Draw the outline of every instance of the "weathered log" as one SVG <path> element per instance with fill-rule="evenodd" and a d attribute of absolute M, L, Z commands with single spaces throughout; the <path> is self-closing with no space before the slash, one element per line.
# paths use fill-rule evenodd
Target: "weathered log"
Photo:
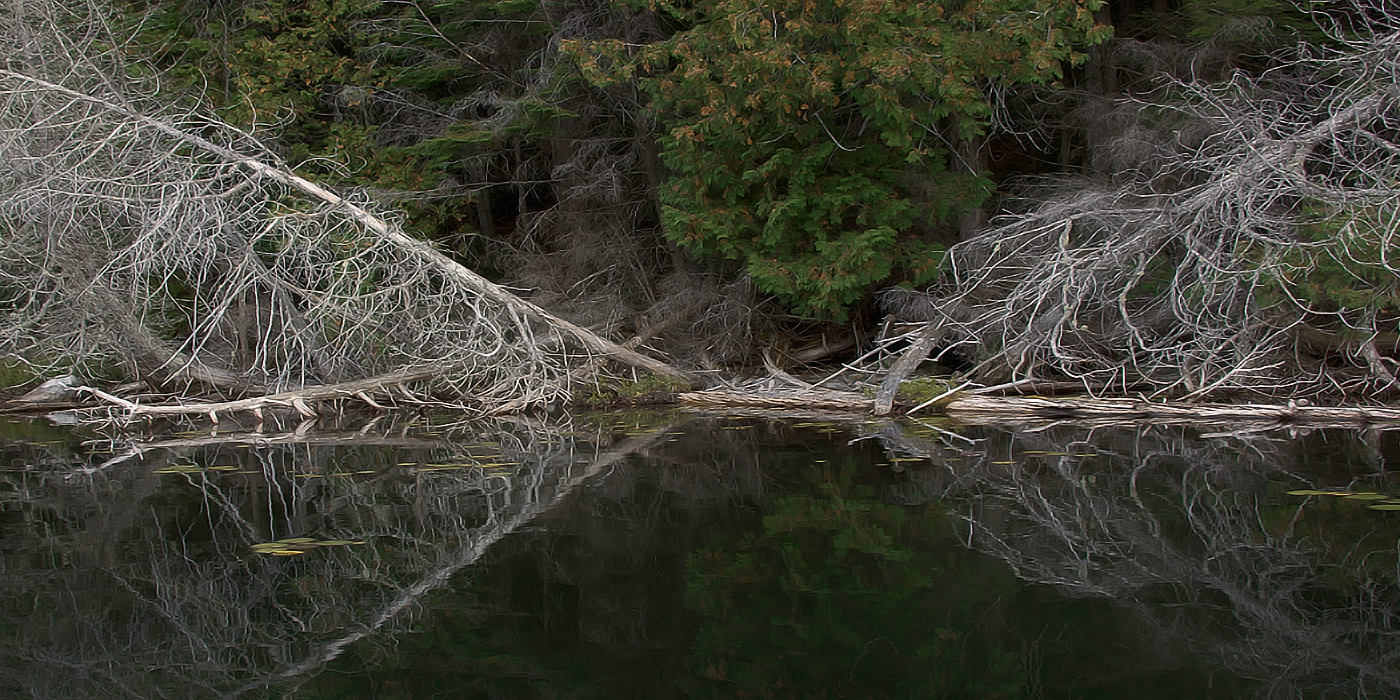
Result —
<path fill-rule="evenodd" d="M 1095 425 L 1163 424 L 1170 425 L 1244 425 L 1262 428 L 1286 426 L 1311 427 L 1400 427 L 1400 407 L 1376 406 L 1314 406 L 1292 402 L 1281 404 L 1238 404 L 1158 403 L 1135 399 L 1098 399 L 1087 397 L 1003 397 L 976 395 L 970 392 L 951 392 L 952 396 L 940 404 L 938 412 L 960 422 L 986 424 L 1021 422 L 1070 421 Z M 856 413 L 874 412 L 874 401 L 860 394 L 814 389 L 744 387 L 684 393 L 677 397 L 684 406 L 711 409 L 829 410 Z"/>
<path fill-rule="evenodd" d="M 1260 424 L 1310 426 L 1361 426 L 1400 423 L 1400 407 L 1372 406 L 1311 406 L 1290 402 L 1281 405 L 1245 404 L 1156 403 L 1137 399 L 1119 399 L 1020 397 L 998 397 L 961 394 L 944 405 L 943 412 L 950 417 L 963 422 L 994 422 L 1010 420 L 1053 420 L 1111 422 L 1117 424 L 1149 423 L 1154 424 Z"/>
<path fill-rule="evenodd" d="M 852 337 L 843 339 L 829 344 L 824 336 L 820 345 L 812 347 L 807 347 L 792 351 L 789 356 L 792 361 L 799 364 L 808 364 L 827 358 L 855 347 L 856 339 Z"/>
<path fill-rule="evenodd" d="M 147 406 L 131 402 L 91 388 L 84 389 L 102 399 L 126 409 L 128 420 L 144 416 L 207 415 L 217 423 L 219 414 L 234 412 L 259 412 L 265 409 L 292 409 L 305 416 L 314 415 L 310 402 L 340 399 L 353 399 L 362 400 L 361 395 L 386 394 L 392 389 L 406 383 L 425 380 L 448 373 L 461 367 L 456 364 L 436 364 L 411 368 L 371 378 L 338 384 L 310 387 L 299 390 L 226 402 Z"/>
<path fill-rule="evenodd" d="M 679 394 L 678 399 L 683 405 L 697 407 L 746 407 L 768 409 L 795 409 L 830 410 L 868 413 L 872 407 L 872 400 L 857 393 L 818 389 L 792 389 L 784 388 L 759 392 L 743 389 L 719 389 Z"/>
<path fill-rule="evenodd" d="M 938 330 L 934 324 L 927 324 L 912 344 L 899 358 L 891 368 L 882 382 L 875 398 L 873 412 L 877 415 L 886 415 L 891 412 L 899 387 L 928 356 L 934 345 Z"/>

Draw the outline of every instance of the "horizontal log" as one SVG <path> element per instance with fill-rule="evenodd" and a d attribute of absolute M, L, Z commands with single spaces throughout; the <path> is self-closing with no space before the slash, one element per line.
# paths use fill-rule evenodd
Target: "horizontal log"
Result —
<path fill-rule="evenodd" d="M 305 389 L 226 402 L 170 405 L 140 405 L 91 389 L 86 389 L 100 398 L 119 405 L 127 410 L 127 417 L 187 415 L 207 415 L 216 422 L 219 414 L 234 412 L 259 412 L 265 409 L 295 410 L 305 416 L 311 410 L 307 402 L 341 399 L 363 399 L 359 396 L 386 392 L 391 388 L 412 382 L 426 380 L 452 371 L 459 366 L 452 364 L 438 364 L 412 368 L 367 379 L 331 385 L 309 387 Z"/>
<path fill-rule="evenodd" d="M 962 394 L 954 398 L 943 407 L 943 412 L 954 419 L 972 422 L 983 422 L 1012 419 L 1092 420 L 1097 422 L 1175 424 L 1269 423 L 1273 424 L 1320 426 L 1326 425 L 1359 426 L 1400 422 L 1400 408 L 1381 406 L 1312 406 L 1289 402 L 1285 404 L 1225 404 L 1157 403 L 1136 399 L 1099 399 L 1084 397 L 1047 398 L 1043 397 L 994 397 Z"/>
<path fill-rule="evenodd" d="M 742 407 L 768 409 L 794 409 L 829 410 L 866 413 L 872 410 L 873 400 L 860 394 L 827 390 L 784 387 L 765 391 L 757 391 L 741 389 L 720 389 L 682 393 L 677 397 L 682 405 L 698 407 Z"/>

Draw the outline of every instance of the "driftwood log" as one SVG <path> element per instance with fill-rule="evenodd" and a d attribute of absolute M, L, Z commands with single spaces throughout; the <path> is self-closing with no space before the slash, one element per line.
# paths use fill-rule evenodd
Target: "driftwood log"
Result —
<path fill-rule="evenodd" d="M 220 414 L 248 412 L 261 419 L 263 410 L 293 410 L 305 417 L 315 417 L 318 413 L 313 404 L 323 401 L 347 399 L 360 401 L 376 409 L 385 409 L 374 397 L 390 396 L 392 391 L 402 396 L 406 395 L 405 384 L 429 379 L 454 370 L 453 365 L 427 365 L 367 379 L 338 384 L 312 387 L 299 390 L 239 400 L 213 403 L 197 403 L 170 405 L 142 405 L 87 386 L 82 389 L 97 397 L 124 410 L 127 420 L 151 416 L 206 415 L 217 424 Z"/>
<path fill-rule="evenodd" d="M 941 413 L 959 421 L 976 423 L 1003 422 L 1010 420 L 1047 420 L 1125 424 L 1145 423 L 1156 424 L 1249 424 L 1294 425 L 1312 427 L 1355 427 L 1390 424 L 1400 427 L 1400 407 L 1376 406 L 1312 406 L 1289 402 L 1283 405 L 1245 404 L 1156 403 L 1137 399 L 1099 399 L 1084 397 L 998 397 L 963 394 L 954 397 L 941 407 Z"/>
<path fill-rule="evenodd" d="M 1006 397 L 978 395 L 970 392 L 958 392 L 936 406 L 938 413 L 960 422 L 985 423 L 1067 421 L 1100 424 L 1170 424 L 1332 427 L 1393 426 L 1400 428 L 1400 407 L 1376 406 L 1311 406 L 1291 402 L 1279 405 L 1247 404 L 1158 403 L 1135 399 L 1099 399 L 1088 397 Z M 678 398 L 683 405 L 709 409 L 724 407 L 782 410 L 827 410 L 878 414 L 875 399 L 850 392 L 780 387 L 758 392 L 751 388 L 682 393 Z"/>
<path fill-rule="evenodd" d="M 872 410 L 873 400 L 857 393 L 813 388 L 782 386 L 756 392 L 751 388 L 716 389 L 705 391 L 681 393 L 677 398 L 683 406 L 711 409 L 727 407 L 739 408 L 820 410 L 868 413 Z"/>

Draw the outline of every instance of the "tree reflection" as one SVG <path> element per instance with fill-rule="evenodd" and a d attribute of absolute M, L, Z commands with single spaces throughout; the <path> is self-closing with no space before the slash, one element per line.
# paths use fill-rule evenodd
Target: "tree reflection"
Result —
<path fill-rule="evenodd" d="M 1199 438 L 1180 428 L 1105 429 L 1090 431 L 1057 425 L 1020 433 L 967 427 L 960 435 L 938 425 L 912 428 L 888 425 L 873 431 L 892 454 L 929 459 L 887 494 L 897 502 L 921 503 L 930 498 L 950 499 L 963 522 L 966 545 L 1004 560 L 1021 580 L 1052 585 L 1063 595 L 1107 599 L 1131 612 L 1157 656 L 1193 657 L 1243 678 L 1258 680 L 1257 693 L 1270 697 L 1382 697 L 1400 693 L 1400 593 L 1397 587 L 1396 544 L 1400 523 L 1392 514 L 1367 510 L 1361 502 L 1318 503 L 1285 494 L 1290 489 L 1358 484 L 1392 492 L 1374 434 L 1323 433 L 1300 439 L 1287 434 L 1232 433 Z"/>
<path fill-rule="evenodd" d="M 491 545 L 554 506 L 586 479 L 664 434 L 664 426 L 617 438 L 588 434 L 587 426 L 545 426 L 519 419 L 424 427 L 373 425 L 361 431 L 203 437 L 115 445 L 118 457 L 95 455 L 59 467 L 46 449 L 28 449 L 22 460 L 47 461 L 43 470 L 21 469 L 2 473 L 12 498 L 1 586 L 24 593 L 7 599 L 0 611 L 0 689 L 33 698 L 117 697 L 189 698 L 261 695 L 294 687 L 352 645 L 405 629 L 410 612 L 458 571 L 476 562 Z M 280 557 L 254 551 L 259 542 L 298 536 L 365 544 L 318 547 L 301 555 Z"/>
<path fill-rule="evenodd" d="M 1015 581 L 1005 573 L 976 565 L 967 552 L 951 547 L 953 532 L 938 503 L 911 510 L 878 501 L 869 487 L 856 484 L 854 457 L 845 455 L 808 467 L 795 493 L 774 498 L 760 532 L 745 534 L 695 552 L 687 564 L 687 604 L 703 618 L 695 642 L 693 665 L 697 678 L 689 685 L 693 697 L 735 698 L 1014 697 L 1024 684 L 1019 656 L 978 631 L 995 616 L 996 605 L 1015 590 Z"/>
<path fill-rule="evenodd" d="M 1175 428 L 1085 430 L 1061 425 L 1023 430 L 885 423 L 852 428 L 752 419 L 696 418 L 684 429 L 609 422 L 542 425 L 519 419 L 426 425 L 389 417 L 349 432 L 328 426 L 276 435 L 192 434 L 135 442 L 122 438 L 80 446 L 64 432 L 6 439 L 0 470 L 0 585 L 13 594 L 0 598 L 0 697 L 512 697 L 913 697 L 1085 697 L 1087 693 L 1141 697 L 1385 697 L 1400 694 L 1400 596 L 1396 546 L 1400 514 L 1369 510 L 1364 500 L 1287 495 L 1302 488 L 1400 491 L 1385 465 L 1391 439 L 1356 433 L 1198 435 Z M 257 544 L 302 536 L 327 544 L 287 557 L 258 552 Z"/>

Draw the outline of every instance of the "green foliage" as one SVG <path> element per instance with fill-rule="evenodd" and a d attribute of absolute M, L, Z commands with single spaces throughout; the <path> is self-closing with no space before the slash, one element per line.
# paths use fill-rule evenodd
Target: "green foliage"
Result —
<path fill-rule="evenodd" d="M 560 107 L 552 81 L 536 81 L 509 66 L 543 46 L 542 34 L 549 26 L 535 0 L 452 0 L 404 5 L 363 0 L 274 0 L 222 3 L 164 1 L 127 4 L 125 20 L 135 39 L 130 50 L 160 72 L 167 90 L 191 93 L 229 122 L 250 130 L 273 133 L 285 159 L 304 174 L 392 191 L 413 191 L 483 178 L 468 165 L 491 160 L 507 140 L 548 135 L 569 112 Z M 432 198 L 405 202 L 409 227 L 436 237 L 453 234 L 474 218 L 468 197 Z M 492 94 L 494 103 L 476 105 L 455 119 L 446 117 L 477 91 Z M 486 41 L 510 55 L 472 55 Z"/>
<path fill-rule="evenodd" d="M 627 404 L 653 402 L 672 402 L 676 393 L 684 391 L 686 386 L 670 378 L 648 373 L 635 380 L 630 380 L 619 378 L 596 378 L 594 383 L 577 392 L 574 397 L 574 404 L 582 406 L 616 404 Z"/>
<path fill-rule="evenodd" d="M 1320 42 L 1326 39 L 1309 13 L 1322 7 L 1322 3 L 1304 2 L 1300 3 L 1283 0 L 1187 0 L 1181 4 L 1181 11 L 1185 16 L 1186 37 L 1195 40 L 1228 40 L 1268 48 L 1278 47 L 1301 40 Z"/>
<path fill-rule="evenodd" d="M 659 3 L 657 8 L 688 28 L 632 57 L 621 42 L 574 43 L 565 47 L 580 59 L 585 77 L 604 85 L 641 66 L 655 72 L 642 82 L 662 120 L 661 156 L 674 174 L 661 191 L 667 235 L 701 255 L 742 267 L 760 287 L 806 315 L 840 319 L 877 284 L 929 281 L 942 264 L 941 248 L 921 238 L 918 226 L 947 220 L 981 203 L 991 190 L 987 176 L 950 163 L 949 140 L 978 138 L 992 112 L 983 92 L 986 84 L 1055 83 L 1066 66 L 1084 59 L 1073 47 L 1105 39 L 1108 30 L 1093 23 L 1093 0 L 994 0 L 978 2 L 913 3 L 872 0 L 701 0 L 691 3 Z"/>
<path fill-rule="evenodd" d="M 1400 275 L 1396 274 L 1394 266 L 1400 250 L 1394 239 L 1395 212 L 1386 210 L 1331 211 L 1317 204 L 1305 208 L 1304 220 L 1297 232 L 1301 245 L 1289 249 L 1281 261 L 1280 272 L 1258 293 L 1262 304 L 1279 304 L 1286 295 L 1304 302 L 1314 311 L 1325 313 L 1359 314 L 1392 317 L 1400 313 Z"/>
<path fill-rule="evenodd" d="M 309 700 L 406 700 L 429 697 L 487 698 L 548 698 L 580 700 L 605 697 L 590 681 L 587 659 L 542 654 L 533 658 L 529 644 L 520 649 L 502 641 L 503 634 L 482 628 L 480 612 L 463 607 L 462 600 L 446 593 L 434 596 L 432 612 L 420 625 L 421 631 L 401 636 L 391 650 L 378 649 L 364 641 L 352 645 L 331 664 L 332 673 L 322 673 L 298 686 L 295 696 Z"/>
<path fill-rule="evenodd" d="M 918 404 L 946 393 L 957 385 L 950 376 L 920 376 L 911 378 L 901 383 L 897 393 L 897 401 L 901 402 Z"/>
<path fill-rule="evenodd" d="M 16 389 L 31 384 L 38 378 L 29 365 L 15 358 L 6 357 L 0 359 L 0 389 Z"/>
<path fill-rule="evenodd" d="M 137 43 L 131 48 L 162 73 L 170 88 L 196 91 L 228 121 L 251 128 L 279 125 L 280 142 L 288 148 L 287 158 L 294 163 L 317 157 L 363 139 L 366 134 L 334 133 L 335 122 L 324 112 L 329 90 L 345 86 L 383 88 L 388 76 L 384 70 L 358 53 L 368 39 L 355 26 L 377 13 L 382 4 L 368 0 L 267 0 L 260 2 L 221 4 L 162 2 L 131 6 L 128 18 Z"/>
<path fill-rule="evenodd" d="M 847 456 L 839 466 L 815 465 L 805 473 L 805 492 L 776 498 L 760 532 L 696 552 L 688 559 L 686 603 L 703 618 L 694 643 L 692 697 L 845 698 L 1017 697 L 1024 688 L 1024 675 L 1017 655 L 976 633 L 992 604 L 1013 595 L 1016 583 L 1009 574 L 976 567 L 975 558 L 954 544 L 952 527 L 938 504 L 911 510 L 877 502 L 868 488 L 854 484 L 854 462 Z"/>

